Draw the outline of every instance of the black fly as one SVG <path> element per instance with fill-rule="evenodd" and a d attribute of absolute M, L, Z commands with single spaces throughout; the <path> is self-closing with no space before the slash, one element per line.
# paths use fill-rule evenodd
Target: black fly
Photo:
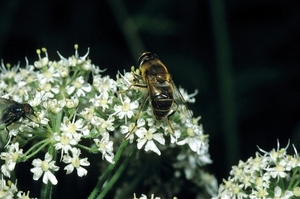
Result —
<path fill-rule="evenodd" d="M 21 118 L 25 118 L 25 117 L 31 120 L 27 115 L 34 114 L 34 110 L 33 110 L 32 106 L 27 103 L 19 103 L 15 101 L 9 99 L 3 98 L 0 97 L 0 114 L 1 112 L 0 124 L 4 123 L 6 125 L 5 127 L 8 132 L 8 128 L 7 127 L 13 123 L 16 122 Z"/>

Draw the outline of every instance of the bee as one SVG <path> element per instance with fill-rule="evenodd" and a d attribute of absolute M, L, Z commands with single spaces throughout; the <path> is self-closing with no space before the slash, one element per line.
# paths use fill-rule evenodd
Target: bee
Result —
<path fill-rule="evenodd" d="M 31 119 L 27 116 L 33 114 L 34 116 L 34 111 L 32 107 L 32 106 L 27 103 L 19 103 L 15 101 L 9 99 L 3 98 L 0 97 L 0 111 L 1 113 L 0 124 L 5 124 L 5 127 L 7 131 L 9 131 L 7 127 L 13 123 L 18 121 L 21 118 L 28 118 L 30 121 Z"/>
<path fill-rule="evenodd" d="M 153 114 L 156 120 L 160 121 L 167 117 L 170 128 L 174 134 L 174 130 L 170 120 L 170 117 L 177 111 L 179 104 L 185 105 L 185 101 L 182 96 L 178 89 L 177 89 L 167 68 L 161 61 L 157 55 L 153 53 L 149 52 L 144 52 L 138 59 L 139 68 L 141 75 L 134 73 L 134 78 L 137 83 L 132 84 L 127 90 L 134 86 L 148 89 L 147 95 L 142 104 L 138 113 L 137 118 L 138 119 L 146 100 L 150 98 L 150 102 L 152 109 Z M 127 139 L 131 135 L 135 128 L 137 124 L 137 119 L 135 125 L 129 134 L 124 138 Z M 186 114 L 191 118 L 191 113 L 187 111 Z M 141 80 L 145 84 L 140 84 Z"/>

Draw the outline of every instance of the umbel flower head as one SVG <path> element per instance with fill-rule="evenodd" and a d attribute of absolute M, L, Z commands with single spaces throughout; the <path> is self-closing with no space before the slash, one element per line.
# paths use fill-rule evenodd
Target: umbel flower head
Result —
<path fill-rule="evenodd" d="M 300 161 L 298 153 L 295 147 L 293 146 L 295 154 L 289 155 L 287 151 L 289 144 L 284 148 L 280 148 L 279 141 L 278 143 L 277 149 L 273 149 L 269 152 L 259 149 L 261 153 L 257 152 L 254 157 L 250 157 L 246 162 L 240 161 L 237 166 L 233 166 L 228 179 L 223 179 L 223 183 L 219 186 L 219 194 L 213 199 L 225 199 L 229 198 L 236 199 L 286 199 L 299 198 L 300 196 L 299 177 Z"/>
<path fill-rule="evenodd" d="M 49 60 L 46 48 L 37 50 L 38 60 L 31 64 L 26 60 L 26 67 L 6 65 L 2 61 L 0 69 L 0 96 L 21 103 L 27 103 L 34 108 L 34 114 L 24 117 L 8 126 L 1 122 L 1 134 L 4 135 L 0 141 L 1 173 L 9 178 L 19 162 L 32 161 L 32 168 L 33 180 L 37 181 L 41 179 L 43 183 L 60 184 L 55 174 L 59 170 L 65 170 L 67 175 L 76 172 L 79 178 L 87 175 L 91 166 L 87 156 L 100 154 L 100 158 L 107 164 L 114 164 L 121 157 L 115 158 L 117 152 L 123 143 L 131 144 L 130 150 L 135 149 L 149 153 L 153 152 L 160 156 L 166 154 L 173 150 L 176 152 L 171 163 L 175 172 L 182 171 L 188 180 L 195 180 L 195 184 L 203 185 L 201 176 L 206 174 L 201 167 L 212 162 L 208 153 L 208 136 L 204 134 L 202 125 L 198 124 L 200 117 L 194 118 L 185 114 L 187 107 L 179 105 L 170 119 L 174 130 L 171 130 L 168 120 L 156 121 L 153 116 L 151 106 L 148 101 L 144 101 L 147 90 L 132 86 L 135 81 L 132 71 L 117 74 L 115 79 L 103 74 L 105 69 L 101 70 L 98 66 L 94 65 L 88 57 L 89 51 L 83 56 L 79 56 L 78 45 L 75 45 L 75 54 L 67 58 L 58 53 L 60 59 L 56 61 Z M 195 102 L 195 93 L 189 95 L 183 88 L 179 89 L 187 102 Z M 123 156 L 128 156 L 130 152 L 124 152 Z M 142 110 L 141 103 L 145 103 Z M 216 187 L 214 183 L 211 187 Z"/>

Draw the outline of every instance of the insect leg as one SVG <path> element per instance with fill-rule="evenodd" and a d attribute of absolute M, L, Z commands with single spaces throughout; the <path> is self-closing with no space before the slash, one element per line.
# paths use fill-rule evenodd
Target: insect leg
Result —
<path fill-rule="evenodd" d="M 135 84 L 130 85 L 125 91 L 118 91 L 119 94 L 123 94 L 127 92 L 133 87 L 146 88 L 147 88 L 147 85 Z"/>
<path fill-rule="evenodd" d="M 134 126 L 129 133 L 130 134 L 128 134 L 122 139 L 125 140 L 134 132 L 134 131 L 137 125 L 137 122 L 144 106 L 149 96 L 149 92 L 144 99 L 140 107 L 139 111 L 137 115 L 137 118 L 136 118 Z"/>
<path fill-rule="evenodd" d="M 9 120 L 6 124 L 5 128 L 7 131 L 8 133 L 9 131 L 8 126 L 12 124 L 14 121 L 15 120 Z"/>
<path fill-rule="evenodd" d="M 147 88 L 147 85 L 144 85 L 138 84 L 139 80 L 143 79 L 142 78 L 141 76 L 135 73 L 133 73 L 134 79 L 134 83 L 129 86 L 125 91 L 118 91 L 118 93 L 122 94 L 127 92 L 133 87 Z"/>
<path fill-rule="evenodd" d="M 170 118 L 178 109 L 178 104 L 174 99 L 174 104 L 176 104 L 176 108 L 177 109 L 173 110 L 172 111 L 167 117 L 169 126 L 170 126 L 172 133 L 173 135 L 175 132 L 173 126 L 171 122 Z"/>

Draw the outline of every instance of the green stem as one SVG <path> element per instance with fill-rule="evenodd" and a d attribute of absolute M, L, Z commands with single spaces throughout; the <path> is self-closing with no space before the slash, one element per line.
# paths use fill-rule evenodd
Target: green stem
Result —
<path fill-rule="evenodd" d="M 299 178 L 298 173 L 299 169 L 298 168 L 294 168 L 296 169 L 293 169 L 293 171 L 291 179 L 288 186 L 286 190 L 291 190 L 295 187 L 298 186 L 299 182 Z"/>
<path fill-rule="evenodd" d="M 56 116 L 55 119 L 55 126 L 53 126 L 54 132 L 58 132 L 59 131 L 62 120 L 62 116 L 63 114 L 61 110 Z"/>
<path fill-rule="evenodd" d="M 235 97 L 234 79 L 232 65 L 231 54 L 231 50 L 228 29 L 227 25 L 225 9 L 224 0 L 212 0 L 208 2 L 210 2 L 212 22 L 213 26 L 213 31 L 215 43 L 216 55 L 217 74 L 219 89 L 219 95 L 221 111 L 221 122 L 223 135 L 225 143 L 226 150 L 227 168 L 228 169 L 239 160 L 239 147 L 239 142 L 237 126 L 237 113 Z"/>
<path fill-rule="evenodd" d="M 109 182 L 106 185 L 103 190 L 102 190 L 97 198 L 97 199 L 101 199 L 105 198 L 106 194 L 108 193 L 119 178 L 127 166 L 131 159 L 132 155 L 135 151 L 134 149 L 130 154 L 129 157 L 126 158 L 123 162 L 124 163 L 120 163 L 120 166 L 111 178 Z"/>
<path fill-rule="evenodd" d="M 92 153 L 95 153 L 99 151 L 95 148 L 88 147 L 80 144 L 77 144 L 77 147 L 81 148 Z"/>
<path fill-rule="evenodd" d="M 52 197 L 52 190 L 53 186 L 52 186 L 51 182 L 49 182 L 46 184 L 43 183 L 42 186 L 40 198 L 47 199 L 51 199 Z"/>
<path fill-rule="evenodd" d="M 121 156 L 123 152 L 127 146 L 129 141 L 127 140 L 123 142 L 122 143 L 117 152 L 114 158 L 114 164 L 110 164 L 107 169 L 103 174 L 99 180 L 97 184 L 88 198 L 89 199 L 94 199 L 98 196 L 101 189 L 103 185 L 110 175 L 113 170 L 115 166 L 118 162 L 119 161 Z"/>
<path fill-rule="evenodd" d="M 36 144 L 27 151 L 26 152 L 24 155 L 25 155 L 27 159 L 29 159 L 35 155 L 46 146 L 50 143 L 46 140 L 43 140 Z M 31 151 L 33 151 L 34 149 L 34 152 L 32 154 L 28 155 Z M 40 145 L 41 145 L 37 150 L 36 148 Z"/>

